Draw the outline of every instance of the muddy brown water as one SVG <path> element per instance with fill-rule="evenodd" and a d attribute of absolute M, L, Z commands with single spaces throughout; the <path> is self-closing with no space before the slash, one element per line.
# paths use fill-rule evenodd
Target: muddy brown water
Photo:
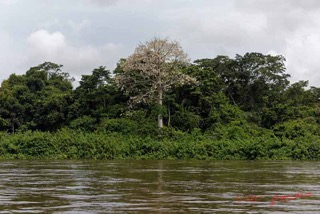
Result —
<path fill-rule="evenodd" d="M 0 213 L 320 213 L 320 162 L 271 161 L 161 161 L 139 160 L 141 161 L 0 161 Z"/>

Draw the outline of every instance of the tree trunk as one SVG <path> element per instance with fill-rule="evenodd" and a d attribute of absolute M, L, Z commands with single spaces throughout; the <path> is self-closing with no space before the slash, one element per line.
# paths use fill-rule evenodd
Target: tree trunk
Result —
<path fill-rule="evenodd" d="M 162 107 L 163 91 L 161 87 L 159 87 L 158 92 L 158 103 L 160 107 Z M 163 128 L 163 120 L 162 115 L 160 112 L 158 115 L 158 126 L 159 128 Z"/>

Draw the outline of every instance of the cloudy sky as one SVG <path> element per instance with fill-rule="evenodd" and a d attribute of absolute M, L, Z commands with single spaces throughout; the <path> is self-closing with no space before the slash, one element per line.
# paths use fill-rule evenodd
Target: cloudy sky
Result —
<path fill-rule="evenodd" d="M 237 53 L 242 55 L 248 52 L 260 52 L 264 54 L 282 54 L 287 60 L 287 73 L 292 75 L 291 81 L 309 80 L 310 84 L 320 88 L 320 0 L 314 0 L 147 0 L 0 0 L 0 81 L 9 77 L 11 73 L 22 74 L 31 67 L 49 61 L 64 65 L 64 71 L 68 72 L 79 80 L 82 74 L 89 74 L 95 68 L 102 65 L 112 70 L 120 58 L 124 58 L 131 54 L 137 45 L 156 36 L 165 37 L 179 41 L 192 60 L 203 58 L 213 58 L 219 55 L 227 55 L 233 58 Z"/>

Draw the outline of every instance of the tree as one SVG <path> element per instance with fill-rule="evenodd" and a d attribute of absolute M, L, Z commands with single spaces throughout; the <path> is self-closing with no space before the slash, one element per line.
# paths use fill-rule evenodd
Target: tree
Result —
<path fill-rule="evenodd" d="M 73 112 L 68 116 L 72 119 L 83 117 L 94 117 L 98 121 L 104 117 L 109 117 L 111 118 L 119 116 L 122 112 L 126 103 L 125 97 L 124 97 L 112 78 L 109 70 L 102 66 L 100 66 L 92 71 L 92 74 L 88 75 L 82 75 L 82 77 L 79 85 L 74 92 L 75 103 L 72 105 Z"/>
<path fill-rule="evenodd" d="M 181 68 L 185 65 L 189 63 L 189 59 L 178 42 L 174 41 L 170 41 L 166 39 L 155 38 L 143 44 L 140 44 L 135 50 L 133 54 L 126 59 L 122 64 L 123 72 L 119 73 L 116 78 L 117 82 L 122 90 L 124 90 L 130 96 L 131 104 L 155 102 L 162 108 L 163 102 L 163 97 L 167 91 L 174 86 L 195 83 L 195 79 L 181 72 Z M 162 113 L 159 111 L 158 118 L 158 127 L 162 129 L 163 125 Z"/>
<path fill-rule="evenodd" d="M 66 123 L 69 107 L 72 102 L 72 79 L 69 74 L 61 71 L 62 65 L 58 65 L 50 62 L 46 62 L 35 67 L 30 68 L 25 75 L 18 75 L 12 74 L 8 79 L 3 81 L 0 88 L 0 129 L 8 130 L 10 129 L 14 133 L 16 129 L 25 130 L 25 129 L 36 130 L 56 130 Z"/>
<path fill-rule="evenodd" d="M 25 76 L 27 85 L 29 89 L 29 95 L 26 96 L 33 98 L 24 106 L 30 106 L 29 114 L 25 114 L 26 122 L 24 125 L 26 129 L 47 130 L 57 130 L 65 124 L 69 109 L 70 104 L 73 102 L 72 95 L 72 82 L 75 79 L 67 73 L 62 71 L 63 66 L 50 62 L 46 62 L 31 68 L 27 71 Z"/>
<path fill-rule="evenodd" d="M 263 107 L 270 107 L 267 105 L 272 105 L 280 100 L 282 95 L 289 84 L 289 79 L 290 75 L 285 73 L 286 69 L 284 64 L 285 60 L 284 56 L 278 55 L 279 56 L 264 55 L 260 53 L 248 53 L 243 56 L 237 55 L 235 59 L 236 65 L 234 68 L 236 74 L 227 85 L 229 89 L 229 96 L 233 96 L 236 102 L 243 110 L 248 111 L 260 112 Z"/>

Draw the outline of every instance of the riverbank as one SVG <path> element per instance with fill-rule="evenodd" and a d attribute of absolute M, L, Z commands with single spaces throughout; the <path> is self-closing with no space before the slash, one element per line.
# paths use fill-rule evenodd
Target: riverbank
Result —
<path fill-rule="evenodd" d="M 260 137 L 253 137 L 249 139 L 233 138 L 235 139 L 219 139 L 197 133 L 191 133 L 191 134 L 180 132 L 173 135 L 166 133 L 156 136 L 146 136 L 146 137 L 130 135 L 125 135 L 117 133 L 95 132 L 89 133 L 67 129 L 63 129 L 53 133 L 47 132 L 28 132 L 12 134 L 0 133 L 0 158 L 3 159 L 188 159 L 211 160 L 320 160 L 320 141 L 315 137 L 305 137 L 292 140 L 284 138 L 282 139 L 272 136 L 264 135 Z"/>

